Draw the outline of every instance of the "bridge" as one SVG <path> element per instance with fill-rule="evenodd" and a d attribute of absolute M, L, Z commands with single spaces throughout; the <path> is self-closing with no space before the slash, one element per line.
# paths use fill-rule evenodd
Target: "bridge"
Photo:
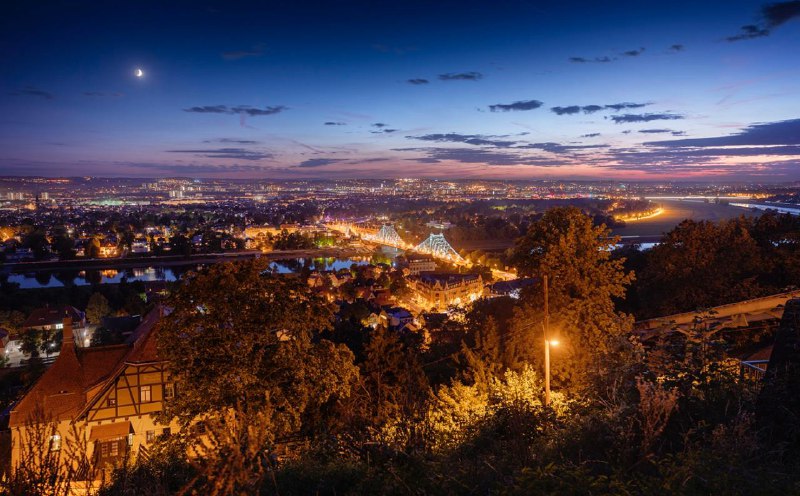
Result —
<path fill-rule="evenodd" d="M 427 239 L 415 247 L 414 250 L 420 253 L 429 254 L 437 258 L 444 259 L 456 264 L 466 264 L 466 262 L 452 247 L 445 238 L 443 233 L 437 234 L 431 233 Z"/>
<path fill-rule="evenodd" d="M 434 257 L 459 265 L 468 265 L 467 261 L 463 259 L 447 241 L 443 233 L 430 235 L 425 241 L 415 246 L 403 240 L 392 224 L 384 224 L 377 230 L 362 227 L 355 223 L 339 222 L 325 224 L 327 228 L 351 235 L 356 235 L 365 241 L 409 251 L 432 255 Z"/>
<path fill-rule="evenodd" d="M 374 234 L 363 235 L 362 239 L 380 244 L 406 250 L 410 248 L 409 244 L 403 241 L 393 226 L 389 224 L 385 224 Z"/>

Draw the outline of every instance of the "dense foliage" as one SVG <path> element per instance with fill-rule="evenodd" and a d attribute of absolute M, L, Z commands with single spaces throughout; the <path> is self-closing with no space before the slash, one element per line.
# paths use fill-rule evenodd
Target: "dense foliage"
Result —
<path fill-rule="evenodd" d="M 664 301 L 659 311 L 686 309 L 770 290 L 794 279 L 794 221 L 769 215 L 763 221 L 737 220 L 717 224 L 683 223 L 658 250 L 625 258 L 609 249 L 615 242 L 607 229 L 575 208 L 553 209 L 531 223 L 514 247 L 513 260 L 522 274 L 548 275 L 551 325 L 563 345 L 552 350 L 553 402 L 543 404 L 543 292 L 540 283 L 526 290 L 518 300 L 509 297 L 478 301 L 468 310 L 454 314 L 429 334 L 391 332 L 363 324 L 366 311 L 358 302 L 343 305 L 337 316 L 299 280 L 273 274 L 262 261 L 221 264 L 190 274 L 170 298 L 170 312 L 159 325 L 159 349 L 169 360 L 178 388 L 162 417 L 178 419 L 186 426 L 181 435 L 163 440 L 148 459 L 123 467 L 100 493 L 133 495 L 200 494 L 337 495 L 408 494 L 624 494 L 797 494 L 800 490 L 797 433 L 784 432 L 777 440 L 757 428 L 758 406 L 750 384 L 742 379 L 719 337 L 709 336 L 701 318 L 693 329 L 644 344 L 630 334 L 632 318 L 619 308 L 641 309 L 644 301 Z M 642 272 L 634 283 L 633 267 Z M 625 298 L 633 283 L 634 298 Z"/>

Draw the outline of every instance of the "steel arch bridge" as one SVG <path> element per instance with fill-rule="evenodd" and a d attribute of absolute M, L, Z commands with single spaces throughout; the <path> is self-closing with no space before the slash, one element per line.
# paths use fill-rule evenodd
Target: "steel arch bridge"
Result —
<path fill-rule="evenodd" d="M 370 241 L 393 247 L 404 249 L 408 247 L 407 243 L 403 241 L 393 226 L 389 224 L 384 224 L 377 233 L 370 235 L 365 235 L 364 238 Z"/>
<path fill-rule="evenodd" d="M 444 259 L 456 263 L 465 263 L 465 261 L 452 247 L 447 241 L 444 236 L 444 234 L 435 234 L 431 233 L 427 239 L 415 247 L 414 250 L 420 253 L 430 254 L 436 258 Z"/>

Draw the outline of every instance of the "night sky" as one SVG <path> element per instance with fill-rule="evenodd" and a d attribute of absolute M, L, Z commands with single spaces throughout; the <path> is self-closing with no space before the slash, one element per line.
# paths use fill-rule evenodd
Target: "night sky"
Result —
<path fill-rule="evenodd" d="M 773 3 L 737 1 L 536 2 L 523 0 L 459 1 L 212 2 L 62 1 L 6 0 L 0 10 L 0 175 L 265 178 L 432 177 L 448 178 L 681 179 L 777 181 L 800 179 L 800 1 Z"/>

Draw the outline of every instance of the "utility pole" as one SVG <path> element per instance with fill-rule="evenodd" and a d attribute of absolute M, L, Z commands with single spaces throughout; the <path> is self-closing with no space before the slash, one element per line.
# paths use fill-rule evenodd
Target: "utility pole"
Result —
<path fill-rule="evenodd" d="M 545 406 L 549 406 L 550 402 L 550 345 L 548 332 L 549 330 L 549 313 L 548 290 L 548 276 L 544 274 L 543 279 L 544 301 L 544 317 L 543 324 L 545 351 Z"/>

